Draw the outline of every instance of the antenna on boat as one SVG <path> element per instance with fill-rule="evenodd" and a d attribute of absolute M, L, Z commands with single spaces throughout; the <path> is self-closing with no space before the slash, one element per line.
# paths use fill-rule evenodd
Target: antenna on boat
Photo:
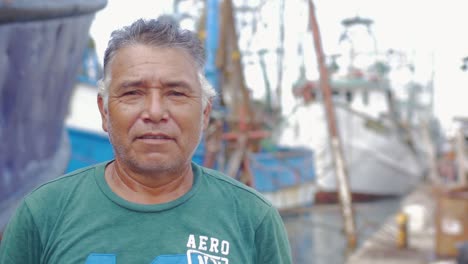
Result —
<path fill-rule="evenodd" d="M 338 132 L 333 104 L 330 84 L 328 70 L 325 64 L 324 56 L 319 29 L 315 13 L 315 8 L 312 0 L 309 0 L 309 16 L 310 22 L 309 27 L 312 32 L 317 59 L 320 71 L 320 87 L 322 91 L 329 132 L 331 141 L 331 148 L 335 163 L 335 167 L 339 189 L 339 198 L 345 223 L 344 227 L 347 238 L 347 245 L 349 250 L 352 250 L 356 248 L 357 238 L 352 205 L 352 199 L 349 186 L 349 182 L 347 169 L 342 148 L 342 144 Z"/>
<path fill-rule="evenodd" d="M 358 56 L 367 55 L 378 56 L 378 52 L 377 41 L 374 33 L 372 29 L 374 23 L 373 19 L 363 18 L 357 15 L 357 16 L 350 18 L 343 19 L 341 23 L 344 28 L 344 30 L 339 39 L 339 43 L 344 43 L 348 42 L 350 44 L 349 51 L 349 60 L 348 70 L 353 70 L 356 66 L 356 60 Z M 358 45 L 354 42 L 359 41 L 360 34 L 364 34 L 364 38 L 366 43 L 372 47 L 365 47 L 372 50 L 373 51 L 369 54 L 355 49 Z M 375 58 L 371 59 L 375 61 Z"/>

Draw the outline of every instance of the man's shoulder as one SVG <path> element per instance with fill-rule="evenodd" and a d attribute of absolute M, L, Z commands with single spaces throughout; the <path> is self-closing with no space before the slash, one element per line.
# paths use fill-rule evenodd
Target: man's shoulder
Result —
<path fill-rule="evenodd" d="M 45 202 L 49 200 L 57 200 L 78 187 L 81 183 L 92 180 L 96 170 L 99 166 L 103 166 L 103 164 L 95 165 L 76 170 L 49 181 L 42 184 L 37 187 L 27 195 L 26 194 L 25 199 L 26 203 L 36 203 Z"/>
<path fill-rule="evenodd" d="M 203 173 L 207 180 L 216 183 L 216 187 L 221 188 L 235 195 L 237 199 L 245 199 L 251 202 L 255 202 L 262 206 L 271 207 L 272 205 L 263 195 L 256 190 L 221 172 L 216 170 L 207 168 L 205 167 L 201 167 Z"/>

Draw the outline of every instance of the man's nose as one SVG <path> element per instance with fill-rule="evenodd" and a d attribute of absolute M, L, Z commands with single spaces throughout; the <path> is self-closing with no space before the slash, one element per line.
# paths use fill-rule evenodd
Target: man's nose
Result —
<path fill-rule="evenodd" d="M 158 92 L 151 92 L 146 96 L 145 100 L 144 107 L 142 114 L 142 118 L 145 120 L 155 122 L 159 122 L 159 121 L 167 119 L 168 115 L 168 112 L 167 105 L 162 95 Z"/>

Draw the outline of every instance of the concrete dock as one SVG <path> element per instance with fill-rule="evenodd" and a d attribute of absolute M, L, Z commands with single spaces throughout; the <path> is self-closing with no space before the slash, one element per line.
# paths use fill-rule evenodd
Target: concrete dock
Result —
<path fill-rule="evenodd" d="M 437 257 L 436 250 L 436 224 L 435 217 L 437 198 L 431 186 L 424 184 L 415 189 L 415 190 L 401 201 L 401 211 L 406 213 L 408 217 L 407 248 L 398 248 L 398 242 L 399 228 L 396 219 L 397 216 L 390 217 L 382 227 L 355 252 L 348 258 L 346 264 L 388 264 L 397 264 L 440 263 L 449 264 L 456 263 L 455 258 L 448 258 L 442 259 Z"/>

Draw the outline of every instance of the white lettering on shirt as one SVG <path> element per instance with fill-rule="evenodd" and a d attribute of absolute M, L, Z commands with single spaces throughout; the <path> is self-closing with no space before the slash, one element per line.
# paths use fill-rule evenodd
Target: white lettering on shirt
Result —
<path fill-rule="evenodd" d="M 189 248 L 191 248 L 196 249 L 196 245 L 195 236 L 192 234 L 190 234 L 188 239 L 187 246 Z"/>
<path fill-rule="evenodd" d="M 229 242 L 228 242 L 224 240 L 221 243 L 221 253 L 224 255 L 228 255 L 229 253 Z"/>
<path fill-rule="evenodd" d="M 216 238 L 210 238 L 210 247 L 209 251 L 212 252 L 217 253 L 219 252 L 218 248 L 219 244 L 219 240 Z"/>
<path fill-rule="evenodd" d="M 220 253 L 226 256 L 229 254 L 230 249 L 230 245 L 228 241 L 219 239 L 214 237 L 203 236 L 199 235 L 200 236 L 195 236 L 194 234 L 190 234 L 187 241 L 187 248 L 196 249 L 203 251 L 208 251 L 214 253 Z"/>
<path fill-rule="evenodd" d="M 208 237 L 206 236 L 199 236 L 200 240 L 198 249 L 201 250 L 207 251 L 205 250 L 207 250 L 207 246 L 206 243 L 208 239 Z"/>

